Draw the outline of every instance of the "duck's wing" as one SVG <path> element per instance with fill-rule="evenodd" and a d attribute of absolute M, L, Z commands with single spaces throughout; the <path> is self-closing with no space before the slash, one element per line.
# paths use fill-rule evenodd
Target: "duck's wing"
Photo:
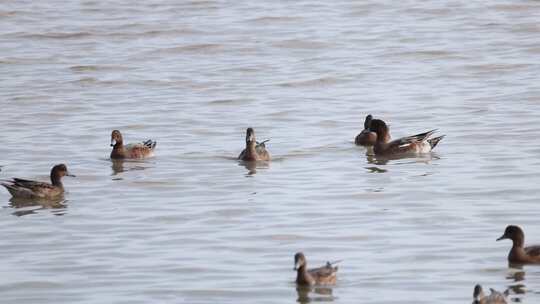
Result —
<path fill-rule="evenodd" d="M 268 151 L 266 149 L 266 145 L 264 144 L 270 140 L 268 139 L 261 142 L 257 142 L 256 149 L 257 154 L 258 154 L 262 161 L 263 160 L 270 160 L 270 156 Z"/>
<path fill-rule="evenodd" d="M 401 153 L 413 151 L 417 150 L 419 146 L 420 147 L 424 145 L 424 143 L 428 144 L 426 140 L 437 130 L 435 129 L 422 133 L 418 134 L 397 139 L 392 141 L 387 144 L 387 151 L 391 151 L 393 153 Z"/>
<path fill-rule="evenodd" d="M 400 145 L 405 145 L 413 143 L 421 142 L 425 140 L 431 136 L 431 135 L 437 131 L 437 129 L 435 129 L 422 133 L 405 137 L 392 141 L 391 144 Z"/>
<path fill-rule="evenodd" d="M 13 197 L 26 198 L 31 198 L 36 196 L 36 194 L 30 189 L 22 187 L 16 186 L 17 185 L 11 183 L 3 182 L 2 184 L 8 191 Z"/>
<path fill-rule="evenodd" d="M 62 193 L 62 189 L 54 186 L 51 184 L 43 182 L 24 179 L 14 178 L 1 184 L 15 197 L 28 198 L 39 197 L 43 197 L 54 196 L 58 194 Z"/>
<path fill-rule="evenodd" d="M 142 158 L 147 157 L 152 155 L 157 142 L 152 140 L 147 140 L 147 141 L 139 143 L 131 144 L 129 144 L 125 146 L 125 150 L 129 156 L 129 158 Z"/>
<path fill-rule="evenodd" d="M 265 149 L 266 147 L 265 143 L 270 141 L 270 139 L 267 139 L 261 142 L 256 142 L 256 148 L 261 148 Z"/>
<path fill-rule="evenodd" d="M 13 186 L 17 187 L 31 189 L 29 190 L 35 191 L 39 191 L 39 189 L 53 189 L 54 187 L 52 184 L 44 182 L 37 181 L 18 178 L 13 178 L 12 182 Z"/>
<path fill-rule="evenodd" d="M 143 145 L 146 147 L 152 150 L 154 150 L 157 144 L 157 141 L 151 140 L 153 139 L 149 139 L 145 141 L 144 140 Z"/>
<path fill-rule="evenodd" d="M 317 268 L 312 269 L 308 271 L 311 275 L 318 279 L 335 276 L 336 272 L 337 272 L 338 268 L 337 266 L 332 266 L 332 264 L 328 262 L 325 266 Z"/>
<path fill-rule="evenodd" d="M 531 256 L 535 256 L 539 257 L 540 255 L 540 245 L 537 245 L 533 246 L 529 246 L 524 248 L 525 251 L 527 255 Z"/>

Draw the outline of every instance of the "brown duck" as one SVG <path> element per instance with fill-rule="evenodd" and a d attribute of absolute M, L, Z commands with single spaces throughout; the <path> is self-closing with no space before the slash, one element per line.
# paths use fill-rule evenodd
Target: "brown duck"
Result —
<path fill-rule="evenodd" d="M 63 176 L 70 176 L 75 177 L 69 173 L 65 164 L 60 164 L 53 167 L 50 174 L 51 183 L 22 179 L 18 178 L 14 178 L 3 183 L 2 184 L 10 193 L 13 197 L 31 199 L 36 198 L 51 199 L 59 197 L 64 194 L 64 188 L 61 180 Z"/>
<path fill-rule="evenodd" d="M 405 137 L 391 141 L 388 141 L 389 137 L 389 129 L 385 122 L 379 119 L 373 119 L 370 123 L 370 130 L 377 134 L 377 138 L 374 147 L 374 154 L 379 155 L 394 156 L 416 154 L 428 153 L 432 151 L 442 138 L 444 138 L 444 135 L 438 137 L 430 138 L 436 130 L 432 130 L 427 132 Z"/>
<path fill-rule="evenodd" d="M 111 134 L 111 145 L 113 149 L 110 155 L 111 159 L 141 159 L 154 156 L 154 152 L 157 142 L 150 139 L 143 142 L 139 143 L 124 145 L 123 140 L 122 134 L 117 130 L 113 130 Z"/>
<path fill-rule="evenodd" d="M 295 266 L 294 268 L 297 272 L 296 283 L 299 285 L 333 285 L 336 283 L 338 266 L 332 267 L 333 263 L 328 262 L 325 266 L 313 269 L 308 270 L 306 258 L 302 252 L 300 252 L 295 254 Z"/>
<path fill-rule="evenodd" d="M 514 243 L 508 255 L 508 259 L 509 263 L 514 264 L 540 264 L 540 246 L 530 246 L 524 247 L 524 234 L 523 230 L 519 227 L 514 225 L 510 225 L 506 227 L 503 235 L 496 240 L 510 239 Z"/>
<path fill-rule="evenodd" d="M 242 151 L 238 157 L 239 160 L 246 161 L 270 161 L 270 155 L 266 148 L 265 143 L 270 140 L 266 140 L 262 142 L 257 142 L 255 136 L 254 130 L 251 128 L 246 129 L 246 148 Z"/>
<path fill-rule="evenodd" d="M 366 116 L 364 124 L 364 129 L 361 133 L 357 135 L 355 139 L 355 143 L 356 145 L 365 146 L 374 146 L 376 142 L 377 138 L 377 134 L 374 132 L 370 130 L 370 125 L 373 118 L 371 114 L 370 114 Z M 389 141 L 390 137 L 388 133 L 388 139 L 385 141 Z"/>
<path fill-rule="evenodd" d="M 492 289 L 490 289 L 490 295 L 486 296 L 485 295 L 482 289 L 481 285 L 477 284 L 474 289 L 473 297 L 473 301 L 472 304 L 507 304 L 506 299 L 508 295 L 507 290 L 505 293 L 501 293 Z"/>

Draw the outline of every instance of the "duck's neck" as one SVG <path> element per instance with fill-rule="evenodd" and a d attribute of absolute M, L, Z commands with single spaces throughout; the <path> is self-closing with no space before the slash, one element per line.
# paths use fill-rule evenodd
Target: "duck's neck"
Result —
<path fill-rule="evenodd" d="M 255 159 L 257 158 L 256 143 L 255 141 L 250 141 L 252 142 L 246 142 L 246 151 L 247 157 L 251 159 Z"/>
<path fill-rule="evenodd" d="M 513 244 L 513 248 L 523 248 L 524 246 L 524 237 L 522 236 L 517 236 L 512 239 Z"/>
<path fill-rule="evenodd" d="M 114 158 L 122 158 L 125 156 L 124 153 L 123 141 L 121 140 L 117 141 L 116 141 L 113 147 L 113 149 L 111 153 L 111 157 Z"/>
<path fill-rule="evenodd" d="M 377 135 L 377 142 L 384 143 L 386 143 L 390 141 L 390 137 L 389 132 L 385 131 L 381 131 L 376 133 Z"/>
<path fill-rule="evenodd" d="M 51 174 L 50 178 L 51 178 L 52 185 L 58 187 L 63 188 L 63 183 L 62 185 L 61 178 L 62 178 L 57 172 L 53 171 Z"/>
<path fill-rule="evenodd" d="M 307 270 L 307 265 L 303 265 L 297 269 L 297 277 L 296 282 L 299 284 L 311 284 L 311 278 Z"/>
<path fill-rule="evenodd" d="M 115 141 L 114 149 L 122 149 L 123 147 L 123 140 L 121 139 Z"/>

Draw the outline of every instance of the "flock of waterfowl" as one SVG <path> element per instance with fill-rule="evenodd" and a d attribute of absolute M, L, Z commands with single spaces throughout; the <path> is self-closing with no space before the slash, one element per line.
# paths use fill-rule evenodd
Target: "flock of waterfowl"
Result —
<path fill-rule="evenodd" d="M 388 125 L 382 119 L 373 119 L 372 115 L 367 115 L 364 124 L 364 129 L 355 137 L 354 144 L 367 147 L 370 153 L 381 156 L 404 157 L 417 155 L 431 152 L 445 136 L 432 137 L 436 130 L 432 130 L 422 133 L 393 140 L 391 138 Z M 58 164 L 53 167 L 50 174 L 51 183 L 15 178 L 3 181 L 2 184 L 14 198 L 35 199 L 53 199 L 63 196 L 64 192 L 62 181 L 63 176 L 74 176 L 69 173 L 66 165 Z M 308 269 L 305 255 L 300 251 L 294 255 L 294 268 L 297 272 L 296 282 L 299 286 L 332 285 L 336 283 L 338 267 L 333 265 L 338 262 L 328 262 L 323 267 Z M 508 262 L 513 265 L 534 264 L 540 264 L 540 246 L 524 247 L 524 234 L 521 227 L 510 225 L 505 228 L 504 234 L 496 240 L 511 239 L 513 244 L 508 256 Z M 140 143 L 124 145 L 122 134 L 117 129 L 111 132 L 111 145 L 113 149 L 110 155 L 110 159 L 143 159 L 153 156 L 157 141 L 149 140 Z M 258 142 L 255 137 L 255 131 L 251 127 L 246 130 L 245 149 L 239 154 L 238 159 L 247 162 L 270 161 L 271 157 L 264 144 L 269 140 Z M 476 285 L 473 294 L 473 304 L 497 304 L 506 303 L 507 291 L 501 293 L 491 289 L 491 294 L 486 296 L 480 285 Z"/>

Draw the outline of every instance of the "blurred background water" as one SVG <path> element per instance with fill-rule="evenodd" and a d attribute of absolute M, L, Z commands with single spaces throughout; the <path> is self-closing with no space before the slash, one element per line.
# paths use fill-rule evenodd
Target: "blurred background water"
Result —
<path fill-rule="evenodd" d="M 536 1 L 195 1 L 20 1 L 0 1 L 0 93 L 2 142 L 0 178 L 20 177 L 47 180 L 52 165 L 65 162 L 77 178 L 65 178 L 66 201 L 61 209 L 48 206 L 19 206 L 10 201 L 8 191 L 0 190 L 0 302 L 9 303 L 166 303 L 287 303 L 321 301 L 340 303 L 470 303 L 476 282 L 501 291 L 510 288 L 512 302 L 533 303 L 540 302 L 540 269 L 532 266 L 520 270 L 508 268 L 506 258 L 511 242 L 495 242 L 509 223 L 523 226 L 527 243 L 540 242 L 539 173 L 540 99 L 540 2 Z M 432 156 L 383 162 L 367 157 L 365 149 L 352 145 L 368 112 L 389 122 L 394 138 L 438 128 L 446 136 Z M 296 292 L 293 254 L 303 250 L 311 266 L 343 258 L 335 288 Z M 158 142 L 155 158 L 114 164 L 108 158 L 111 129 L 121 129 L 127 143 L 152 138 Z M 234 160 L 243 147 L 246 127 L 254 127 L 259 140 L 271 138 L 267 146 L 274 159 L 270 164 L 251 168 Z"/>

